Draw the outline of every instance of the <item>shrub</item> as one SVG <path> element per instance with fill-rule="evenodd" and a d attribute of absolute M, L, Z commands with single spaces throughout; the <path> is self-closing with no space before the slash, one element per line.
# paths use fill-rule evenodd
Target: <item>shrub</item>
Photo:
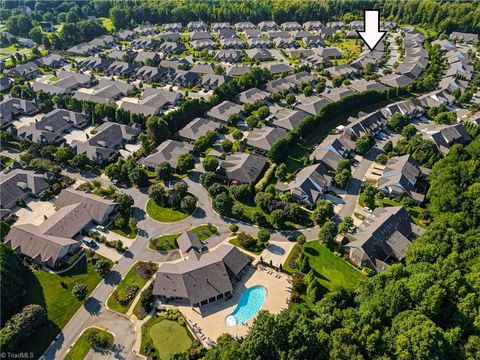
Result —
<path fill-rule="evenodd" d="M 117 300 L 121 306 L 126 306 L 132 302 L 139 290 L 139 287 L 134 285 L 135 286 L 129 286 L 126 290 L 123 298 Z"/>
<path fill-rule="evenodd" d="M 143 279 L 150 279 L 155 273 L 157 268 L 155 264 L 151 262 L 142 262 L 137 265 L 136 270 L 137 274 Z"/>
<path fill-rule="evenodd" d="M 228 153 L 232 151 L 233 146 L 233 142 L 230 140 L 226 139 L 221 142 L 221 146 L 224 152 Z"/>
<path fill-rule="evenodd" d="M 234 233 L 235 233 L 239 230 L 239 226 L 235 223 L 234 223 L 229 226 L 229 230 Z"/>
<path fill-rule="evenodd" d="M 296 240 L 299 245 L 302 246 L 306 243 L 306 238 L 304 234 L 301 234 L 297 236 Z"/>
<path fill-rule="evenodd" d="M 239 232 L 237 236 L 237 240 L 238 240 L 241 246 L 248 250 L 255 251 L 256 251 L 257 243 L 256 239 L 254 238 L 250 235 L 243 232 Z"/>
<path fill-rule="evenodd" d="M 272 164 L 267 170 L 261 180 L 257 182 L 257 183 L 255 186 L 255 191 L 258 192 L 262 191 L 268 183 L 270 179 L 275 172 L 276 166 L 276 164 Z"/>

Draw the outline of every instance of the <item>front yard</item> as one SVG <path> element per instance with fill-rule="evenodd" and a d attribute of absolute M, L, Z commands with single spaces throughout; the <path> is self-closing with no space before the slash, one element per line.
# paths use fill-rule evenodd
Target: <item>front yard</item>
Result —
<path fill-rule="evenodd" d="M 132 267 L 113 292 L 107 301 L 108 308 L 121 313 L 126 313 L 130 307 L 135 298 L 148 281 L 155 273 L 158 267 L 157 264 L 142 262 L 138 262 L 132 266 Z"/>
<path fill-rule="evenodd" d="M 40 270 L 31 271 L 25 281 L 25 287 L 26 291 L 25 300 L 25 304 L 38 304 L 42 306 L 46 309 L 48 320 L 46 324 L 42 326 L 29 338 L 21 343 L 18 348 L 25 352 L 33 352 L 36 358 L 42 355 L 50 343 L 71 318 L 82 304 L 72 294 L 72 289 L 75 283 L 80 282 L 87 285 L 90 294 L 102 279 L 95 271 L 93 263 L 87 261 L 85 257 L 78 262 L 74 268 L 65 273 L 59 275 Z"/>

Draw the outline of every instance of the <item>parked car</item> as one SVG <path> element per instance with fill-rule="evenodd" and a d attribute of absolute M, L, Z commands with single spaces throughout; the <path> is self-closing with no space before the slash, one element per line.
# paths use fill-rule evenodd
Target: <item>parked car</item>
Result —
<path fill-rule="evenodd" d="M 105 227 L 101 225 L 97 225 L 96 228 L 97 230 L 105 232 L 106 230 L 106 228 Z"/>
<path fill-rule="evenodd" d="M 373 211 L 368 207 L 364 207 L 363 210 L 368 213 L 372 213 Z"/>
<path fill-rule="evenodd" d="M 94 249 L 97 248 L 98 248 L 98 244 L 92 239 L 85 239 L 84 238 L 83 243 L 89 247 Z"/>

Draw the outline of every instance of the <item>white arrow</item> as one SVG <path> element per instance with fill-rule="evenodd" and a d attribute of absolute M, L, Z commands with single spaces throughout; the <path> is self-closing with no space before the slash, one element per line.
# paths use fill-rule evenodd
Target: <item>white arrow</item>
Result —
<path fill-rule="evenodd" d="M 385 32 L 379 30 L 380 21 L 379 18 L 379 10 L 364 10 L 364 31 L 356 31 L 364 41 L 371 51 L 373 50 L 383 37 L 385 34 Z"/>

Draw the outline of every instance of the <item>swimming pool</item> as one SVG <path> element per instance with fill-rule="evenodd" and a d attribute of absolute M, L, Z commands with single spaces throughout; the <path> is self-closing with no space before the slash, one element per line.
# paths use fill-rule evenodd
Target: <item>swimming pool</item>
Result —
<path fill-rule="evenodd" d="M 227 326 L 235 326 L 246 322 L 255 316 L 259 311 L 263 305 L 265 300 L 267 291 L 263 286 L 258 285 L 246 289 L 242 294 L 238 303 L 236 307 L 232 313 L 226 317 L 225 321 Z"/>

